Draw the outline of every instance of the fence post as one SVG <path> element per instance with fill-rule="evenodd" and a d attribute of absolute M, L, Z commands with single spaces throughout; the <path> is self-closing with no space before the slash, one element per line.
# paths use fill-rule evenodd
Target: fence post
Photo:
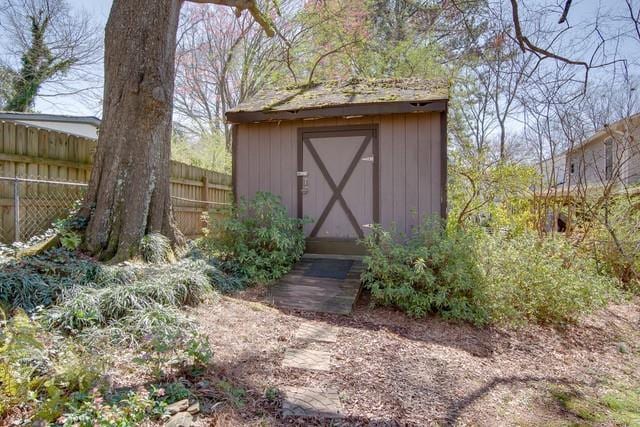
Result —
<path fill-rule="evenodd" d="M 17 175 L 14 179 L 14 241 L 16 242 L 20 241 L 20 208 L 19 181 Z"/>
<path fill-rule="evenodd" d="M 202 178 L 202 186 L 203 184 L 201 195 L 201 200 L 205 203 L 202 203 L 203 209 L 201 216 L 202 228 L 206 228 L 208 225 L 208 214 L 209 208 L 207 203 L 208 201 L 208 176 L 204 175 Z M 207 214 L 205 218 L 205 213 Z"/>

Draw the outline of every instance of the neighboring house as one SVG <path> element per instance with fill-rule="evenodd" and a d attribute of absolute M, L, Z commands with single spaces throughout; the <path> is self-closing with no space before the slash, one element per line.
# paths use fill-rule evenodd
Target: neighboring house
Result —
<path fill-rule="evenodd" d="M 372 224 L 381 224 L 387 228 L 394 226 L 401 232 L 408 232 L 425 217 L 446 215 L 447 124 L 448 84 L 441 80 L 391 79 L 378 80 L 353 79 L 345 81 L 333 81 L 278 90 L 266 90 L 228 112 L 225 119 L 232 124 L 234 193 L 238 197 L 251 198 L 261 190 L 279 195 L 291 215 L 311 218 L 311 222 L 305 226 L 308 252 L 345 254 L 363 252 L 356 242 L 367 234 Z"/>
<path fill-rule="evenodd" d="M 24 124 L 30 126 L 57 131 L 86 138 L 97 139 L 100 123 L 100 119 L 91 116 L 81 117 L 48 114 L 32 113 L 0 112 L 0 121 L 7 121 Z"/>
<path fill-rule="evenodd" d="M 543 174 L 552 187 L 569 189 L 595 187 L 600 187 L 608 184 L 621 185 L 633 185 L 640 184 L 640 114 L 636 114 L 606 126 L 591 136 L 583 142 L 562 154 L 547 160 L 541 164 Z"/>
<path fill-rule="evenodd" d="M 553 156 L 546 160 L 540 163 L 540 171 L 544 179 L 545 184 L 547 184 L 552 187 L 558 187 L 563 185 L 566 177 L 565 173 L 566 165 L 566 152 Z"/>

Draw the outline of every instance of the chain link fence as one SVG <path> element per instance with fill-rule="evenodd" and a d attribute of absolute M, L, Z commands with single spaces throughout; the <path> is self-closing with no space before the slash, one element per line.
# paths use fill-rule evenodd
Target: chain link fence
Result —
<path fill-rule="evenodd" d="M 0 177 L 0 243 L 25 242 L 49 229 L 54 221 L 66 217 L 78 202 L 82 200 L 88 184 L 68 181 L 50 180 L 34 178 Z M 171 196 L 177 227 L 189 238 L 194 238 L 201 235 L 202 228 L 206 226 L 208 215 L 212 214 L 216 217 L 221 216 L 220 209 L 230 205 L 230 202 L 207 201 Z"/>
<path fill-rule="evenodd" d="M 0 242 L 9 243 L 16 241 L 26 241 L 50 228 L 54 221 L 66 217 L 78 201 L 82 199 L 88 184 L 75 182 L 46 180 L 34 178 L 0 177 L 0 191 L 1 195 L 0 208 Z"/>

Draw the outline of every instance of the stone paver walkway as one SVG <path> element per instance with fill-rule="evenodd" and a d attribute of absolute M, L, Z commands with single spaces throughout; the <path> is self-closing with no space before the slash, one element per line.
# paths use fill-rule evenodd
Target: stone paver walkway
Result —
<path fill-rule="evenodd" d="M 319 351 L 304 349 L 290 349 L 285 352 L 283 363 L 283 367 L 287 367 L 323 371 L 330 371 L 330 353 Z"/>
<path fill-rule="evenodd" d="M 295 338 L 304 341 L 314 341 L 328 343 L 335 343 L 337 340 L 337 328 L 325 324 L 317 323 L 306 323 L 301 325 L 295 334 Z"/>
<path fill-rule="evenodd" d="M 321 390 L 299 387 L 287 387 L 283 389 L 284 397 L 282 412 L 283 417 L 341 418 L 344 416 L 341 408 L 338 391 L 333 389 Z M 327 352 L 302 348 L 304 349 L 289 349 L 285 351 L 283 366 L 300 369 L 327 371 L 331 370 L 331 354 Z M 308 322 L 303 324 L 295 334 L 295 338 L 305 343 L 318 342 L 329 345 L 337 342 L 338 329 L 325 324 Z"/>
<path fill-rule="evenodd" d="M 332 418 L 342 418 L 338 393 L 336 390 L 317 391 L 304 388 L 295 388 L 291 387 L 284 390 L 286 398 L 283 404 L 282 413 L 284 417 L 309 417 Z"/>

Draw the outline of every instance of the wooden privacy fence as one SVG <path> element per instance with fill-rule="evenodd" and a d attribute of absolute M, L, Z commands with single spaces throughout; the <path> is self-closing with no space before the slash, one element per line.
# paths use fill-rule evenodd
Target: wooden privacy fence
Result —
<path fill-rule="evenodd" d="M 0 202 L 0 242 L 24 241 L 48 228 L 53 221 L 65 215 L 77 200 L 82 198 L 88 181 L 96 145 L 95 140 L 46 129 L 0 120 Z M 178 162 L 172 161 L 170 190 L 178 226 L 185 235 L 192 238 L 200 235 L 203 224 L 201 215 L 217 207 L 228 205 L 232 199 L 231 176 Z"/>

